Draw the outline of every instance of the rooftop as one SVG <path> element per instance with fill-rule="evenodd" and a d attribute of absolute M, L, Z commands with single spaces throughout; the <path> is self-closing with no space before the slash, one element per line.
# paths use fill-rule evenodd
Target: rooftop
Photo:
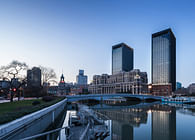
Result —
<path fill-rule="evenodd" d="M 155 37 L 165 34 L 169 32 L 174 36 L 175 39 L 175 37 L 171 29 L 172 28 L 168 28 L 168 29 L 163 30 L 152 34 L 152 38 Z"/>
<path fill-rule="evenodd" d="M 123 43 L 120 43 L 116 45 L 112 46 L 112 49 L 115 49 L 123 46 L 128 48 L 132 50 L 134 49 L 132 48 L 126 44 L 122 42 Z"/>

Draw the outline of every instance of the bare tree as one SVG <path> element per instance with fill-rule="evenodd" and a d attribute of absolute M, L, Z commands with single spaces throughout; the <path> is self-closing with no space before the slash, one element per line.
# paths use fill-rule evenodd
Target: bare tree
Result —
<path fill-rule="evenodd" d="M 55 71 L 51 68 L 46 67 L 42 66 L 39 66 L 40 70 L 41 68 L 42 77 L 42 81 L 43 83 L 47 83 L 51 81 L 53 81 L 51 82 L 55 81 L 57 76 L 56 75 Z"/>
<path fill-rule="evenodd" d="M 28 65 L 24 62 L 20 62 L 16 60 L 13 60 L 11 63 L 5 66 L 1 66 L 0 71 L 0 78 L 2 79 L 4 78 L 8 78 L 10 80 L 13 78 L 19 78 L 17 79 L 22 80 L 27 76 L 25 76 L 27 68 L 28 70 Z"/>
<path fill-rule="evenodd" d="M 26 63 L 17 61 L 18 60 L 13 60 L 11 63 L 5 66 L 1 66 L 0 69 L 0 78 L 4 80 L 5 82 L 5 78 L 7 82 L 7 86 L 3 89 L 6 91 L 9 91 L 11 94 L 10 100 L 12 103 L 14 95 L 16 93 L 18 94 L 19 92 L 19 88 L 23 85 L 25 84 L 26 78 L 26 70 L 28 69 L 28 65 Z M 20 95 L 18 95 L 18 99 L 20 98 Z M 10 90 L 11 88 L 11 92 Z"/>

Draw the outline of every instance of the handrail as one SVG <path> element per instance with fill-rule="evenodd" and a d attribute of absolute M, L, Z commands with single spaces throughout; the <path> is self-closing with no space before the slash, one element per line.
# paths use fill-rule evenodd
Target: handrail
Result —
<path fill-rule="evenodd" d="M 63 100 L 59 102 L 57 102 L 57 103 L 42 109 L 32 113 L 24 116 L 8 123 L 4 124 L 0 126 L 0 139 L 5 137 L 9 135 L 13 132 L 20 129 L 30 123 L 47 114 L 51 112 L 55 109 L 63 104 L 68 100 L 66 99 Z"/>
<path fill-rule="evenodd" d="M 59 128 L 49 131 L 39 134 L 32 136 L 21 139 L 22 140 L 28 140 L 36 138 L 43 136 L 45 136 L 49 134 L 57 132 L 67 128 L 68 127 L 61 127 L 63 128 Z"/>
<path fill-rule="evenodd" d="M 86 128 L 81 136 L 79 140 L 83 140 L 87 133 L 90 125 L 90 122 L 89 122 Z"/>
<path fill-rule="evenodd" d="M 107 120 L 111 120 L 109 117 L 101 113 L 94 110 L 93 111 L 101 116 L 105 117 Z"/>

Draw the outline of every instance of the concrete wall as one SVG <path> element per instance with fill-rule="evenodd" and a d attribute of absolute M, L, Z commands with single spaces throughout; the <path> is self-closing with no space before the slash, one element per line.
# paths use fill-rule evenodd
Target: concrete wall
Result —
<path fill-rule="evenodd" d="M 67 101 L 67 99 L 64 99 L 64 100 L 57 103 L 53 105 L 38 111 L 15 120 L 6 124 L 0 126 L 0 139 L 13 140 L 19 139 L 34 135 L 44 131 L 47 127 L 52 124 L 62 111 L 64 111 Z"/>

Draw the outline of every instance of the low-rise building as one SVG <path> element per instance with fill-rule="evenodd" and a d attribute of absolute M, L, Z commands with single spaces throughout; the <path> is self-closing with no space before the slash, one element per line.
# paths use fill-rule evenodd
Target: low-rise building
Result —
<path fill-rule="evenodd" d="M 190 84 L 188 88 L 189 92 L 189 94 L 195 94 L 195 83 L 191 83 L 193 84 Z"/>
<path fill-rule="evenodd" d="M 47 91 L 47 93 L 53 95 L 57 95 L 58 91 L 58 86 L 48 86 Z"/>
<path fill-rule="evenodd" d="M 70 93 L 70 91 L 71 85 L 69 83 L 65 83 L 64 77 L 62 73 L 59 84 L 58 85 L 58 95 L 66 95 Z"/>
<path fill-rule="evenodd" d="M 60 81 L 57 86 L 50 86 L 50 84 L 46 83 L 44 84 L 46 89 L 47 89 L 47 93 L 49 94 L 58 95 L 56 96 L 72 95 L 84 94 L 88 94 L 88 86 L 87 84 L 83 85 L 70 83 L 65 82 L 63 73 L 60 78 Z"/>
<path fill-rule="evenodd" d="M 187 88 L 182 87 L 182 88 L 177 89 L 174 93 L 174 95 L 180 96 L 184 96 L 189 95 L 189 92 Z"/>
<path fill-rule="evenodd" d="M 75 84 L 75 85 L 71 87 L 70 92 L 71 95 L 77 95 L 84 94 L 88 94 L 88 85 L 79 85 Z"/>
<path fill-rule="evenodd" d="M 149 87 L 150 93 L 155 96 L 171 96 L 172 94 L 172 84 L 170 83 L 166 84 L 155 84 L 149 85 L 152 87 Z"/>
<path fill-rule="evenodd" d="M 94 75 L 93 77 L 93 81 L 89 86 L 89 92 L 93 94 L 103 94 L 122 93 L 139 94 L 143 94 L 148 93 L 148 83 L 147 74 L 148 73 L 144 72 L 139 71 L 141 70 L 135 69 L 128 72 L 120 72 L 116 74 L 110 75 L 106 74 L 98 75 Z"/>

